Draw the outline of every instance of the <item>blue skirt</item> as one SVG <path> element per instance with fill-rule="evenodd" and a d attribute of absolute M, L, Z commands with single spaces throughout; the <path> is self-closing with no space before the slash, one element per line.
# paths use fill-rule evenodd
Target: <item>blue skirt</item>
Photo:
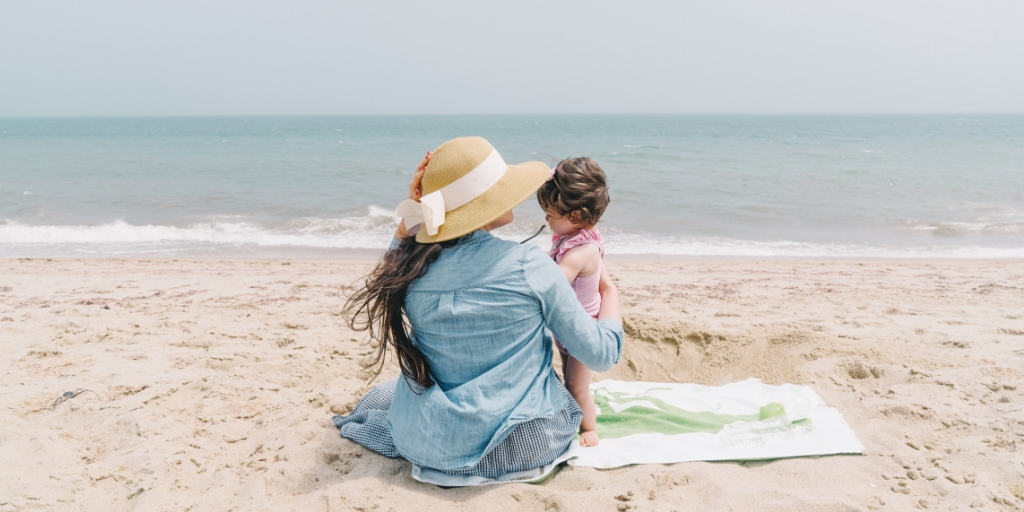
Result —
<path fill-rule="evenodd" d="M 426 468 L 434 473 L 491 479 L 499 479 L 503 476 L 546 466 L 565 453 L 578 431 L 583 416 L 579 406 L 564 387 L 559 386 L 568 399 L 566 408 L 549 418 L 537 418 L 518 424 L 504 440 L 472 466 L 449 470 Z M 387 420 L 387 411 L 398 383 L 398 378 L 375 386 L 360 401 L 350 414 L 333 416 L 332 420 L 343 436 L 373 451 L 392 458 L 402 456 L 395 447 Z"/>

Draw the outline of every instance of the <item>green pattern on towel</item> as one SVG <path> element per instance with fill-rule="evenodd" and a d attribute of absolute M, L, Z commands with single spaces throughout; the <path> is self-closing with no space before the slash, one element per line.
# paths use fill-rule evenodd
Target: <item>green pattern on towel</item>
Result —
<path fill-rule="evenodd" d="M 695 432 L 718 433 L 728 424 L 738 421 L 754 422 L 779 417 L 785 418 L 785 411 L 782 405 L 774 402 L 762 406 L 757 413 L 738 415 L 720 414 L 707 411 L 689 411 L 671 405 L 650 395 L 632 395 L 627 393 L 598 390 L 594 393 L 595 402 L 600 411 L 596 419 L 598 434 L 603 438 L 617 438 L 633 434 L 644 433 L 678 434 Z M 632 405 L 622 409 L 620 405 L 639 400 L 645 401 L 655 406 Z M 618 413 L 612 406 L 612 402 L 620 406 Z"/>

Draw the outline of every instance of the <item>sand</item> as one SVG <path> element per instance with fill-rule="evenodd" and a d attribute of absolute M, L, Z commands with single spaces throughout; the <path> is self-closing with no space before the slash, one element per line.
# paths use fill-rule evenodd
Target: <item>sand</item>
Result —
<path fill-rule="evenodd" d="M 601 470 L 567 467 L 541 485 L 518 484 L 445 490 L 410 479 L 408 462 L 384 458 L 340 437 L 328 421 L 333 413 L 346 412 L 371 383 L 361 364 L 371 353 L 366 335 L 349 331 L 339 313 L 344 289 L 371 267 L 366 261 L 0 260 L 0 398 L 0 510 L 475 510 L 913 510 L 1021 510 L 1024 503 L 1024 261 L 609 260 L 608 265 L 621 289 L 627 340 L 621 363 L 597 377 L 719 384 L 748 377 L 807 385 L 843 414 L 865 445 L 865 455 L 803 458 L 751 463 L 686 463 Z M 62 392 L 88 389 L 55 405 Z M 397 374 L 392 365 L 381 378 Z"/>

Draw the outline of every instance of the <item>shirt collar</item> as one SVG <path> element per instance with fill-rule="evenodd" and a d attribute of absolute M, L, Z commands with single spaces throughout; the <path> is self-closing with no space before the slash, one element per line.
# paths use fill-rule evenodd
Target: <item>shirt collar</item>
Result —
<path fill-rule="evenodd" d="M 481 228 L 465 236 L 462 241 L 459 245 L 474 243 L 478 243 L 482 241 L 490 238 L 493 236 L 486 230 Z"/>

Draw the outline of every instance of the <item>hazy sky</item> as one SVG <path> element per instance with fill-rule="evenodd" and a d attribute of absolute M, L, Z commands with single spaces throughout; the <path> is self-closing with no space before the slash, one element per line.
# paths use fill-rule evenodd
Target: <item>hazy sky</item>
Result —
<path fill-rule="evenodd" d="M 1024 0 L 902 0 L 532 1 L 418 1 L 96 0 L 90 1 L 0 0 L 0 116 L 159 115 L 247 114 L 742 112 L 1024 112 Z"/>

